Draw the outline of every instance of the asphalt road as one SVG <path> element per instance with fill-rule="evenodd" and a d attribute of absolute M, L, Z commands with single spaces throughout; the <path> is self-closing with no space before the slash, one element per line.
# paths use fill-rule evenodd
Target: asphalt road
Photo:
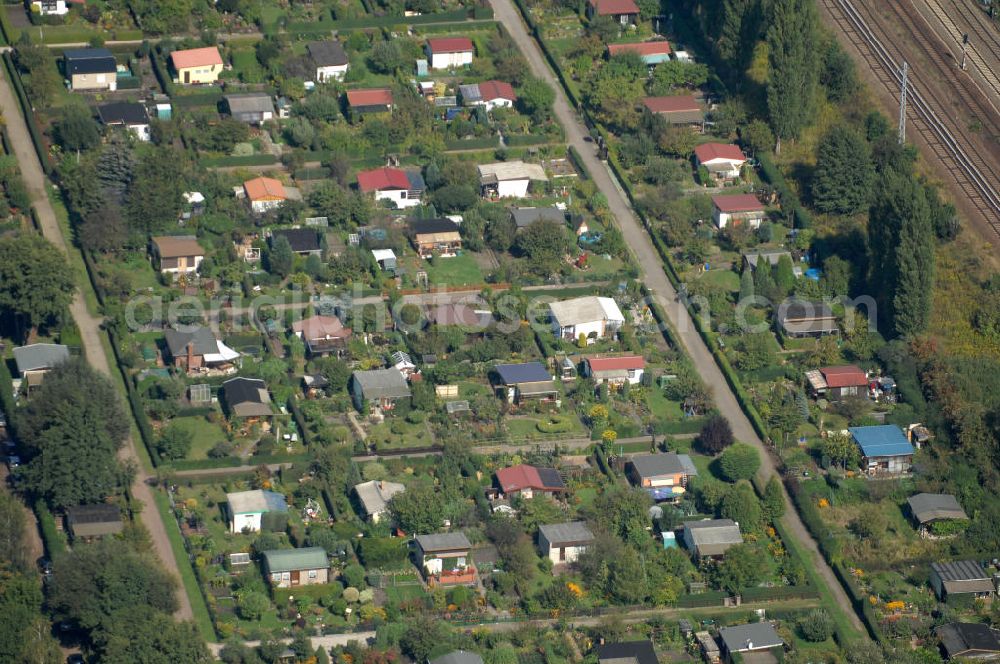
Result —
<path fill-rule="evenodd" d="M 759 474 L 765 480 L 777 473 L 775 461 L 756 433 L 740 406 L 709 350 L 699 335 L 687 310 L 677 299 L 676 293 L 665 272 L 659 255 L 641 223 L 634 213 L 624 193 L 609 171 L 607 164 L 597 158 L 594 144 L 584 139 L 590 136 L 577 113 L 570 104 L 557 78 L 550 68 L 536 41 L 531 36 L 512 0 L 490 0 L 498 21 L 502 22 L 525 57 L 533 74 L 542 78 L 555 90 L 554 113 L 565 128 L 567 141 L 578 151 L 598 187 L 606 196 L 611 210 L 618 222 L 626 243 L 631 249 L 641 270 L 641 278 L 669 318 L 670 323 L 696 368 L 713 393 L 717 407 L 730 423 L 736 439 L 754 445 L 762 452 L 762 464 Z M 834 599 L 845 611 L 860 635 L 867 633 L 855 612 L 849 609 L 851 602 L 831 569 L 819 553 L 817 546 L 794 509 L 786 491 L 789 507 L 782 521 L 794 538 L 804 546 L 815 569 L 833 594 Z"/>
<path fill-rule="evenodd" d="M 0 71 L 0 110 L 6 123 L 10 141 L 39 222 L 42 234 L 62 252 L 69 253 L 56 216 L 48 198 L 46 188 L 50 186 L 34 149 L 23 115 L 4 72 Z M 187 620 L 193 617 L 190 601 L 180 582 L 178 567 L 162 520 L 153 500 L 152 491 L 145 481 L 148 477 L 136 452 L 134 441 L 130 435 L 119 455 L 123 461 L 132 461 L 138 470 L 137 480 L 131 489 L 132 496 L 141 504 L 140 518 L 151 537 L 154 548 L 164 565 L 174 576 L 178 583 L 179 608 L 175 617 Z M 86 359 L 93 368 L 110 377 L 112 366 L 102 344 L 100 328 L 103 321 L 89 312 L 79 287 L 70 306 L 70 312 L 79 329 Z M 78 273 L 75 277 L 78 284 L 86 284 L 87 275 Z"/>

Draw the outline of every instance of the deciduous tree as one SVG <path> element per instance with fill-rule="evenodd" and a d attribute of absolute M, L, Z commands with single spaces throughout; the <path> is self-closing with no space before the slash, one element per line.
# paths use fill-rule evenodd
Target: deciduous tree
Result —
<path fill-rule="evenodd" d="M 54 324 L 64 315 L 75 290 L 72 273 L 63 254 L 38 234 L 21 234 L 0 239 L 0 309 L 13 324 L 17 334 L 22 335 L 27 329 Z"/>
<path fill-rule="evenodd" d="M 128 431 L 128 419 L 118 393 L 107 378 L 97 373 L 81 360 L 73 360 L 52 370 L 18 419 L 18 430 L 29 459 L 24 469 L 25 486 L 54 507 L 100 502 L 120 488 L 124 478 L 115 454 L 123 444 Z"/>
<path fill-rule="evenodd" d="M 118 610 L 102 629 L 95 634 L 94 639 L 101 661 L 110 664 L 127 664 L 133 662 L 142 662 L 146 664 L 173 664 L 177 662 L 187 662 L 193 664 L 207 664 L 214 661 L 193 622 L 176 622 L 169 615 L 149 607 L 141 606 Z"/>
<path fill-rule="evenodd" d="M 731 428 L 729 422 L 721 415 L 716 414 L 710 417 L 703 426 L 698 437 L 698 445 L 700 450 L 707 454 L 714 455 L 719 453 L 732 444 L 734 440 Z"/>

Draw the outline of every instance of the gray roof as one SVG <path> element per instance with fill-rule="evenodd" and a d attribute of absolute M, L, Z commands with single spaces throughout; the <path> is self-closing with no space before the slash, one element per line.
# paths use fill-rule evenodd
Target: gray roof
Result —
<path fill-rule="evenodd" d="M 225 494 L 232 514 L 240 514 L 260 512 L 287 512 L 287 504 L 285 498 L 282 494 L 270 491 L 260 490 L 252 490 Z"/>
<path fill-rule="evenodd" d="M 990 578 L 980 564 L 974 561 L 964 560 L 965 561 L 941 562 L 937 562 L 931 563 L 931 568 L 939 577 L 944 582 L 968 581 L 989 580 Z"/>
<path fill-rule="evenodd" d="M 583 521 L 564 523 L 540 525 L 538 530 L 550 544 L 585 544 L 594 541 L 594 535 Z"/>
<path fill-rule="evenodd" d="M 784 643 L 769 621 L 721 628 L 719 634 L 729 653 L 765 649 L 782 646 Z"/>
<path fill-rule="evenodd" d="M 448 533 L 443 533 L 423 535 L 419 535 L 415 538 L 422 551 L 426 553 L 431 553 L 440 551 L 444 552 L 458 550 L 466 550 L 471 548 L 471 544 L 464 533 L 460 532 L 452 532 Z"/>
<path fill-rule="evenodd" d="M 682 473 L 688 475 L 697 475 L 697 471 L 689 455 L 679 455 L 672 452 L 658 454 L 645 454 L 633 456 L 630 460 L 635 470 L 641 478 L 650 478 L 665 475 L 672 475 Z"/>
<path fill-rule="evenodd" d="M 185 354 L 188 343 L 194 341 L 194 355 L 214 354 L 219 352 L 218 343 L 212 331 L 206 327 L 200 326 L 189 331 L 182 331 L 171 329 L 165 330 L 165 341 L 171 355 L 175 357 Z"/>
<path fill-rule="evenodd" d="M 690 521 L 682 523 L 699 555 L 721 555 L 728 547 L 742 543 L 743 539 L 738 525 L 730 519 L 710 519 L 712 520 Z"/>
<path fill-rule="evenodd" d="M 444 655 L 432 659 L 428 659 L 428 664 L 483 664 L 484 660 L 480 655 L 463 650 L 456 650 Z"/>
<path fill-rule="evenodd" d="M 274 106 L 270 95 L 263 93 L 247 93 L 245 94 L 233 94 L 225 96 L 226 103 L 232 114 L 245 113 L 253 113 L 274 112 Z"/>
<path fill-rule="evenodd" d="M 266 550 L 262 554 L 267 570 L 271 573 L 324 569 L 329 567 L 329 561 L 326 551 L 321 547 L 308 547 L 297 549 Z"/>
<path fill-rule="evenodd" d="M 343 47 L 339 41 L 331 40 L 327 41 L 322 41 L 312 42 L 307 45 L 308 52 L 317 67 L 336 66 L 348 65 L 348 57 Z"/>
<path fill-rule="evenodd" d="M 365 512 L 369 516 L 385 512 L 389 500 L 394 496 L 405 491 L 405 486 L 399 483 L 384 481 L 370 481 L 356 485 L 354 489 Z"/>
<path fill-rule="evenodd" d="M 914 516 L 921 523 L 943 519 L 968 519 L 968 517 L 954 496 L 947 494 L 940 494 L 920 493 L 910 497 L 907 501 Z"/>
<path fill-rule="evenodd" d="M 982 623 L 967 623 L 953 622 L 938 627 L 935 631 L 941 642 L 948 658 L 952 658 L 963 655 L 971 657 L 979 654 L 992 653 L 1000 653 L 1000 631 Z"/>
<path fill-rule="evenodd" d="M 50 369 L 68 360 L 70 356 L 68 347 L 64 345 L 45 343 L 38 343 L 25 346 L 14 348 L 13 352 L 19 375 L 29 371 L 33 371 L 41 369 Z"/>
<path fill-rule="evenodd" d="M 352 376 L 353 380 L 361 389 L 361 396 L 366 399 L 379 398 L 404 398 L 410 396 L 410 387 L 406 380 L 399 371 L 392 368 L 363 371 L 355 371 Z"/>
<path fill-rule="evenodd" d="M 510 208 L 511 215 L 515 222 L 517 228 L 525 228 L 538 221 L 544 220 L 548 220 L 563 224 L 566 220 L 566 212 L 555 207 L 525 207 L 523 208 Z"/>

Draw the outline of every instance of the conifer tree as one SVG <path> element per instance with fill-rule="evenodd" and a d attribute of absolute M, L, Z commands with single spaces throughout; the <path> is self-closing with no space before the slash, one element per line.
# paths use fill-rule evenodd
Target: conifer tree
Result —
<path fill-rule="evenodd" d="M 819 62 L 816 9 L 812 0 L 773 0 L 771 22 L 767 35 L 769 51 L 770 75 L 767 88 L 767 101 L 770 123 L 780 144 L 780 138 L 796 138 L 803 128 L 811 122 L 815 113 L 815 100 L 819 74 Z"/>

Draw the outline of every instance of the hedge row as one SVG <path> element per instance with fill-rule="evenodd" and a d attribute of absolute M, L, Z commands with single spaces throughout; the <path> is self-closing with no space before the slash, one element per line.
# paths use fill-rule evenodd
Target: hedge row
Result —
<path fill-rule="evenodd" d="M 237 167 L 264 166 L 276 165 L 280 162 L 273 154 L 255 154 L 254 155 L 232 156 L 209 158 L 200 159 L 200 164 L 208 168 Z"/>
<path fill-rule="evenodd" d="M 226 457 L 196 460 L 180 460 L 172 462 L 171 466 L 175 471 L 204 470 L 230 468 L 245 465 L 253 466 L 292 463 L 306 462 L 310 458 L 308 454 L 286 454 L 255 456 L 245 459 L 238 457 Z"/>
<path fill-rule="evenodd" d="M 41 131 L 37 124 L 19 74 L 16 70 L 9 50 L 2 55 L 8 80 L 12 81 L 16 95 L 34 147 L 41 163 L 42 169 L 46 175 L 50 175 L 52 170 L 50 159 L 41 136 Z"/>
<path fill-rule="evenodd" d="M 811 218 L 808 212 L 802 205 L 797 195 L 788 184 L 783 175 L 774 163 L 769 153 L 763 153 L 757 156 L 760 164 L 760 174 L 776 191 L 781 202 L 782 207 L 788 218 L 792 219 L 796 228 L 809 228 L 812 224 Z"/>
<path fill-rule="evenodd" d="M 213 106 L 219 103 L 223 98 L 223 94 L 221 89 L 213 87 L 205 91 L 192 94 L 176 95 L 171 97 L 171 102 L 175 108 L 190 108 L 200 106 Z"/>
<path fill-rule="evenodd" d="M 579 172 L 582 179 L 591 180 L 593 179 L 591 174 L 582 157 L 574 146 L 570 145 L 568 148 L 568 153 L 570 160 Z"/>
<path fill-rule="evenodd" d="M 398 15 L 378 16 L 369 16 L 353 19 L 334 20 L 307 22 L 290 22 L 286 28 L 287 32 L 298 35 L 327 34 L 332 30 L 342 30 L 356 28 L 370 28 L 403 25 L 415 25 L 435 23 L 444 23 L 465 21 L 471 18 L 482 19 L 489 19 L 493 18 L 491 7 L 488 11 L 475 12 L 468 9 L 462 9 L 446 12 L 407 17 Z"/>
<path fill-rule="evenodd" d="M 521 135 L 507 136 L 505 139 L 508 146 L 535 146 L 548 144 L 554 142 L 553 137 L 541 135 L 529 134 Z"/>
<path fill-rule="evenodd" d="M 161 88 L 165 94 L 171 97 L 172 103 L 177 103 L 174 99 L 174 87 L 172 79 L 169 74 L 166 63 L 162 59 L 159 53 L 155 49 L 150 51 L 150 60 L 154 74 L 160 84 Z"/>
<path fill-rule="evenodd" d="M 721 606 L 725 598 L 729 596 L 729 593 L 722 591 L 710 591 L 702 593 L 682 596 L 678 599 L 677 606 L 681 608 L 694 608 L 716 606 Z"/>
<path fill-rule="evenodd" d="M 156 447 L 156 437 L 140 397 L 136 390 L 133 380 L 126 370 L 121 355 L 123 344 L 114 325 L 107 325 L 107 330 L 116 365 L 119 370 L 126 389 L 126 396 L 142 440 L 153 466 L 156 467 L 162 462 Z M 105 293 L 97 278 L 97 271 L 91 254 L 86 251 L 81 251 L 88 276 L 100 306 L 103 307 L 105 302 Z"/>
<path fill-rule="evenodd" d="M 559 80 L 569 100 L 574 107 L 580 109 L 580 102 L 572 88 L 564 76 L 563 70 L 554 54 L 553 54 L 542 36 L 540 28 L 535 22 L 530 11 L 523 0 L 515 0 L 515 3 L 521 14 L 525 22 L 531 31 L 543 54 L 548 61 L 551 68 Z"/>
<path fill-rule="evenodd" d="M 6 362 L 0 359 L 0 411 L 6 415 L 7 427 L 11 430 L 12 436 L 16 441 L 16 432 L 13 427 L 15 423 L 14 416 L 16 405 L 13 398 L 13 379 L 10 373 Z"/>
<path fill-rule="evenodd" d="M 818 593 L 814 587 L 810 585 L 796 586 L 754 587 L 745 589 L 741 593 L 742 601 L 748 602 L 799 599 L 813 599 L 818 597 Z"/>
<path fill-rule="evenodd" d="M 64 540 L 59 533 L 55 518 L 43 501 L 40 500 L 35 503 L 35 512 L 39 525 L 40 532 L 46 553 L 50 560 L 66 552 L 66 545 Z"/>
<path fill-rule="evenodd" d="M 470 139 L 445 139 L 445 148 L 448 150 L 473 150 L 495 148 L 499 147 L 499 142 L 497 138 L 492 136 L 484 137 Z"/>

